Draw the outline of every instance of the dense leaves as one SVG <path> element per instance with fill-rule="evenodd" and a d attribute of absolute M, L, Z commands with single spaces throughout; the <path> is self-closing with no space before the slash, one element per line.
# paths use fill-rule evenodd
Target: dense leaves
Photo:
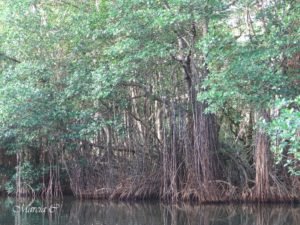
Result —
<path fill-rule="evenodd" d="M 273 184 L 277 183 L 275 177 L 285 182 L 295 181 L 299 173 L 300 104 L 299 100 L 300 86 L 300 35 L 300 5 L 298 1 L 289 0 L 283 1 L 175 0 L 118 0 L 114 1 L 100 0 L 25 0 L 1 0 L 0 8 L 0 161 L 4 168 L 15 169 L 14 173 L 0 171 L 7 179 L 6 190 L 10 193 L 17 193 L 20 182 L 32 185 L 43 193 L 57 193 L 61 185 L 79 195 L 97 190 L 115 190 L 111 196 L 123 198 L 127 196 L 142 196 L 142 192 L 148 193 L 149 197 L 184 198 L 185 191 L 193 193 L 186 199 L 195 199 L 195 193 L 206 179 L 204 165 L 209 165 L 217 171 L 211 183 L 218 185 L 220 180 L 230 184 L 223 189 L 239 186 L 243 197 L 247 191 L 255 186 L 252 181 L 257 177 L 258 164 L 255 160 L 259 154 L 256 137 L 263 132 L 270 141 L 270 159 L 276 159 L 271 167 Z M 120 194 L 124 180 L 130 183 L 132 190 Z M 218 138 L 213 143 L 200 137 L 213 137 Z M 147 184 L 150 188 L 145 191 L 142 184 Z M 158 179 L 160 173 L 164 173 L 164 179 Z M 288 167 L 288 173 L 280 173 Z M 198 182 L 195 188 L 193 179 Z"/>

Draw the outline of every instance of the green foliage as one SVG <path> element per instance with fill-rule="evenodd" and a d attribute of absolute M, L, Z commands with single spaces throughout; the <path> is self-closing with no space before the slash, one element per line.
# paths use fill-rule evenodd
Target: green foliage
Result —
<path fill-rule="evenodd" d="M 276 109 L 278 110 L 278 114 L 267 127 L 267 129 L 273 143 L 273 147 L 272 149 L 275 155 L 277 163 L 284 161 L 286 166 L 289 168 L 289 172 L 296 175 L 300 175 L 299 160 L 300 162 L 300 95 L 294 100 L 289 100 L 281 99 L 276 102 Z"/>
<path fill-rule="evenodd" d="M 280 112 L 266 127 L 272 140 L 274 153 L 279 161 L 284 160 L 292 173 L 299 175 L 299 98 L 299 67 L 289 67 L 288 62 L 300 52 L 300 5 L 296 0 L 269 1 L 263 7 L 252 1 L 200 0 L 152 0 L 146 1 L 136 0 L 96 1 L 92 0 L 80 1 L 30 0 L 1 0 L 0 5 L 0 144 L 7 154 L 25 153 L 28 157 L 21 162 L 22 176 L 26 182 L 37 185 L 42 174 L 47 173 L 48 162 L 41 162 L 41 155 L 45 153 L 58 158 L 64 154 L 68 159 L 79 158 L 82 166 L 89 163 L 81 149 L 82 143 L 105 137 L 98 137 L 100 131 L 110 128 L 114 130 L 113 140 L 117 142 L 131 135 L 130 124 L 140 120 L 150 133 L 155 133 L 155 113 L 146 118 L 147 110 L 157 107 L 165 100 L 172 101 L 186 98 L 187 88 L 185 79 L 182 75 L 182 65 L 176 57 L 181 54 L 186 56 L 190 53 L 195 60 L 193 65 L 200 71 L 207 64 L 210 75 L 202 82 L 202 88 L 196 87 L 199 92 L 197 100 L 208 103 L 207 112 L 219 114 L 222 140 L 243 152 L 243 143 L 234 143 L 240 136 L 238 130 L 248 118 L 245 114 L 252 110 L 256 112 L 277 107 Z M 9 173 L 11 180 L 7 185 L 7 192 L 14 192 L 14 176 Z M 123 112 L 136 113 L 135 118 L 126 119 Z M 208 34 L 204 34 L 202 27 L 209 20 Z M 179 39 L 183 40 L 185 47 L 179 47 Z M 43 170 L 36 169 L 43 163 Z M 132 96 L 134 88 L 137 96 Z"/>
<path fill-rule="evenodd" d="M 21 178 L 21 183 L 23 184 L 30 185 L 30 186 L 34 191 L 39 192 L 41 189 L 41 180 L 42 176 L 48 171 L 42 166 L 33 166 L 30 162 L 26 161 L 19 165 L 18 168 L 21 172 L 20 174 L 14 174 L 9 181 L 5 183 L 5 188 L 8 194 L 15 193 L 16 191 L 16 185 L 17 181 L 16 180 L 19 175 Z"/>
<path fill-rule="evenodd" d="M 269 103 L 273 102 L 275 96 L 287 97 L 292 98 L 300 91 L 298 85 L 290 85 L 300 76 L 294 71 L 285 71 L 282 67 L 285 57 L 290 58 L 297 52 L 299 52 L 299 37 L 297 29 L 295 25 L 299 19 L 299 3 L 292 7 L 289 3 L 271 3 L 263 10 L 259 11 L 253 21 L 248 22 L 253 24 L 252 31 L 248 31 L 248 34 L 242 34 L 243 39 L 236 41 L 235 34 L 228 31 L 233 24 L 222 25 L 218 27 L 214 26 L 210 39 L 207 43 L 209 51 L 208 58 L 210 62 L 210 66 L 211 74 L 204 84 L 207 91 L 199 94 L 199 100 L 208 102 L 210 106 L 207 111 L 214 111 L 226 107 L 226 104 L 235 104 L 240 102 L 259 109 L 267 107 Z M 286 11 L 284 15 L 280 15 L 281 19 L 278 21 L 278 12 Z M 262 28 L 261 23 L 266 23 Z"/>
<path fill-rule="evenodd" d="M 208 55 L 210 75 L 204 82 L 203 86 L 206 91 L 198 93 L 198 100 L 208 103 L 207 112 L 218 113 L 228 118 L 236 124 L 240 124 L 241 119 L 234 119 L 249 109 L 259 112 L 271 109 L 275 106 L 280 108 L 280 114 L 267 125 L 269 134 L 272 139 L 272 148 L 278 161 L 282 160 L 284 150 L 287 150 L 289 156 L 285 163 L 293 174 L 299 175 L 299 133 L 299 112 L 297 104 L 299 92 L 299 61 L 296 67 L 291 66 L 286 62 L 295 60 L 295 54 L 299 53 L 299 26 L 300 4 L 294 1 L 271 2 L 258 9 L 240 0 L 238 9 L 232 9 L 233 21 L 223 20 L 223 24 L 218 21 L 212 25 L 210 34 L 205 41 L 199 44 L 199 48 L 205 48 Z M 250 7 L 251 11 L 247 22 L 241 21 L 238 15 L 242 12 L 247 13 Z M 296 106 L 290 108 L 290 104 Z M 230 32 L 233 28 L 234 32 Z"/>

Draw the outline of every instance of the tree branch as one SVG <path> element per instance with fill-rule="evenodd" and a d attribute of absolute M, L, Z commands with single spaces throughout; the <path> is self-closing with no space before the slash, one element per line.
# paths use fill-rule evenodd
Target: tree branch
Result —
<path fill-rule="evenodd" d="M 7 54 L 1 53 L 0 52 L 0 57 L 6 58 L 7 59 L 16 63 L 20 63 L 22 62 L 17 59 L 6 55 Z"/>

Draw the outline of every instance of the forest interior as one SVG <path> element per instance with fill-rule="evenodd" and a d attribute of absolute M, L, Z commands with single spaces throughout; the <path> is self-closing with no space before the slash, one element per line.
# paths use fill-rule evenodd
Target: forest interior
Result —
<path fill-rule="evenodd" d="M 126 200 L 147 200 L 154 199 L 172 203 L 183 201 L 201 203 L 236 202 L 298 202 L 300 198 L 300 0 L 13 0 L 0 0 L 0 193 L 18 197 L 36 195 L 47 199 L 58 198 L 71 194 L 79 198 Z"/>

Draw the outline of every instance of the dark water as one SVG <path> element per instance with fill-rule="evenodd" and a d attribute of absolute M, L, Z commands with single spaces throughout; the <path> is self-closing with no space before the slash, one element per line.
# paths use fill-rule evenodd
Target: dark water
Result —
<path fill-rule="evenodd" d="M 48 203 L 38 200 L 33 201 L 27 200 L 17 202 L 12 198 L 0 198 L 0 225 L 61 225 L 300 225 L 300 206 L 286 205 L 221 205 L 191 206 L 192 205 L 169 206 L 158 203 L 132 203 L 134 204 L 94 201 L 81 201 L 70 198 L 65 198 L 63 202 L 54 202 Z"/>

